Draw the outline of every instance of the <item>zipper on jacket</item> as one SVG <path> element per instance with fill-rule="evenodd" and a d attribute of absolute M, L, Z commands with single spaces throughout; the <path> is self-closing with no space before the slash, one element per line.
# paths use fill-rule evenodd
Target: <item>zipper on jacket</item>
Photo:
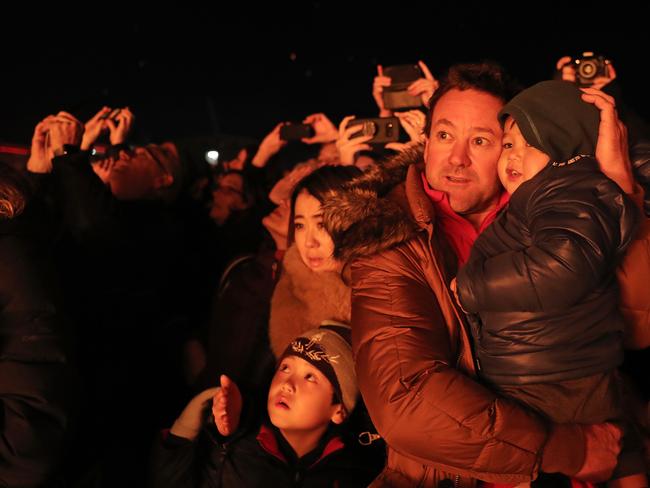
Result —
<path fill-rule="evenodd" d="M 459 488 L 460 486 L 460 475 L 456 475 L 454 479 L 454 488 Z"/>

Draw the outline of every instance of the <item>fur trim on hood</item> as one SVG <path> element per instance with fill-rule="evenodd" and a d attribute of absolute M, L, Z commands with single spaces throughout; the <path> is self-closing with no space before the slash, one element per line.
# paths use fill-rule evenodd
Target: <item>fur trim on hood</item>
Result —
<path fill-rule="evenodd" d="M 420 144 L 401 152 L 394 157 L 369 168 L 366 172 L 345 185 L 342 189 L 331 194 L 322 206 L 324 226 L 334 241 L 335 247 L 334 257 L 342 261 L 347 262 L 357 256 L 374 254 L 411 239 L 416 227 L 404 190 L 404 184 L 409 167 L 413 165 L 422 165 L 424 146 Z"/>

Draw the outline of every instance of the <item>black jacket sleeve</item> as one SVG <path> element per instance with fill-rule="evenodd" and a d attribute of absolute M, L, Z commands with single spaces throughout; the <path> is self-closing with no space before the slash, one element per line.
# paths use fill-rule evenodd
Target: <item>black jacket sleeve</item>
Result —
<path fill-rule="evenodd" d="M 608 273 L 612 273 L 617 259 L 630 242 L 635 228 L 637 213 L 633 203 L 620 192 L 610 189 L 604 193 L 606 198 L 595 198 L 587 184 L 570 196 L 563 193 L 566 187 L 556 192 L 537 191 L 527 203 L 523 225 L 531 237 L 523 248 L 488 256 L 477 253 L 458 274 L 458 294 L 463 307 L 467 312 L 494 311 L 545 311 L 566 309 L 581 300 Z M 474 244 L 480 247 L 482 239 L 495 239 L 497 235 L 491 225 Z M 508 217 L 503 215 L 493 225 L 503 225 Z M 616 185 L 600 180 L 602 185 Z"/>

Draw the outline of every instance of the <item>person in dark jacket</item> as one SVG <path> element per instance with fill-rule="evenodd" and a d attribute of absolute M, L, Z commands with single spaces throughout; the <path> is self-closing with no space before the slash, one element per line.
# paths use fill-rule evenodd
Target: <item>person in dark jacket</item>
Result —
<path fill-rule="evenodd" d="M 60 486 L 63 478 L 62 463 L 70 438 L 72 418 L 77 406 L 78 383 L 71 361 L 71 346 L 66 328 L 68 324 L 63 312 L 58 280 L 48 248 L 49 229 L 42 209 L 37 200 L 29 198 L 29 186 L 22 174 L 0 161 L 0 412 L 0 486 L 19 488 Z"/>
<path fill-rule="evenodd" d="M 472 331 L 481 377 L 497 390 L 534 408 L 556 422 L 596 423 L 623 417 L 616 369 L 623 360 L 623 318 L 618 309 L 618 290 L 615 273 L 617 264 L 634 237 L 638 222 L 637 208 L 617 184 L 602 174 L 594 157 L 600 120 L 598 108 L 582 100 L 582 93 L 575 85 L 562 81 L 544 81 L 521 92 L 501 109 L 499 119 L 504 129 L 503 150 L 498 163 L 499 178 L 511 197 L 507 208 L 476 240 L 467 263 L 457 274 L 458 302 L 466 312 L 476 314 L 472 319 Z M 640 474 L 645 479 L 642 454 L 623 449 L 614 479 Z"/>
<path fill-rule="evenodd" d="M 250 487 L 265 486 L 346 487 L 367 486 L 377 473 L 357 460 L 352 447 L 344 442 L 345 428 L 342 424 L 355 407 L 358 393 L 349 336 L 349 326 L 334 322 L 324 322 L 319 328 L 306 331 L 292 341 L 281 356 L 269 390 L 267 402 L 268 419 L 253 429 L 238 429 L 242 398 L 236 385 L 225 376 L 221 376 L 221 387 L 206 390 L 194 398 L 175 422 L 166 437 L 156 444 L 153 457 L 151 483 L 155 487 Z M 214 424 L 203 427 L 203 412 L 208 409 L 211 401 Z"/>

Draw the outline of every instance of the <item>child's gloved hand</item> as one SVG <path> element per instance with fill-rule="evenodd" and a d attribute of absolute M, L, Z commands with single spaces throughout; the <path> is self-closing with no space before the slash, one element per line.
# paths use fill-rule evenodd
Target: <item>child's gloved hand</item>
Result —
<path fill-rule="evenodd" d="M 188 404 L 180 415 L 176 420 L 170 430 L 171 433 L 177 436 L 185 438 L 189 440 L 194 440 L 198 435 L 201 429 L 203 420 L 203 412 L 209 407 L 209 403 L 219 389 L 217 386 L 203 391 L 194 397 Z"/>
<path fill-rule="evenodd" d="M 232 380 L 225 375 L 221 375 L 220 380 L 221 388 L 218 388 L 213 399 L 212 411 L 216 427 L 220 434 L 224 436 L 228 436 L 235 432 L 239 425 L 240 416 L 242 409 L 242 397 L 238 387 Z"/>

